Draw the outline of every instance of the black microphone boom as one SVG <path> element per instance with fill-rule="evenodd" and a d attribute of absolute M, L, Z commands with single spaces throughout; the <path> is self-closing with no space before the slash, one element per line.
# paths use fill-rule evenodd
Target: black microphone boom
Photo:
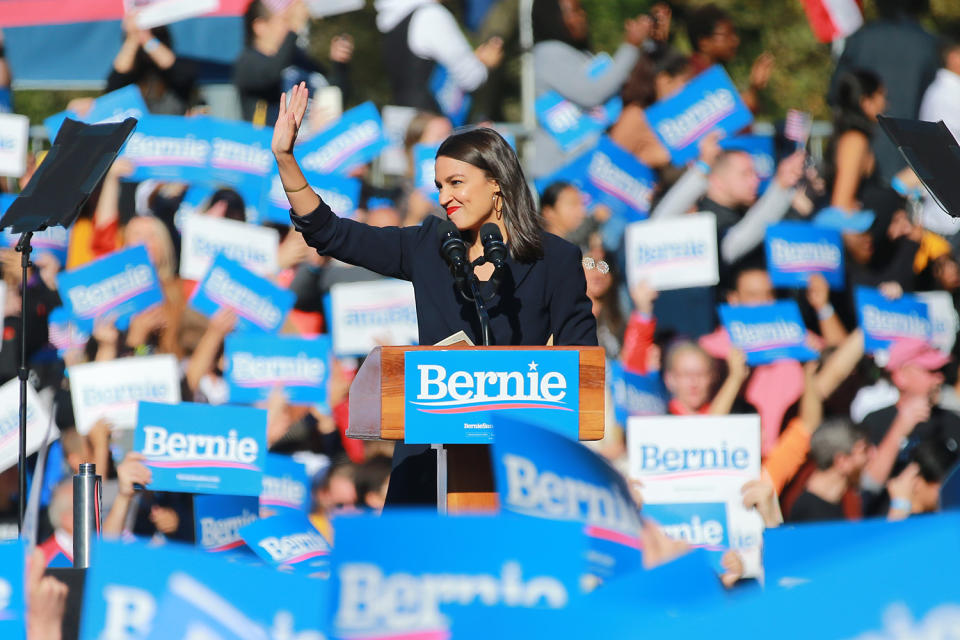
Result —
<path fill-rule="evenodd" d="M 449 220 L 443 220 L 438 226 L 438 233 L 440 241 L 440 252 L 449 266 L 458 289 L 465 294 L 466 292 L 467 265 L 466 246 L 455 224 Z"/>
<path fill-rule="evenodd" d="M 506 265 L 507 251 L 502 234 L 498 226 L 492 222 L 488 222 L 481 226 L 479 237 L 484 250 L 484 259 L 494 265 L 494 272 L 490 280 L 494 290 L 498 287 L 501 278 Z"/>

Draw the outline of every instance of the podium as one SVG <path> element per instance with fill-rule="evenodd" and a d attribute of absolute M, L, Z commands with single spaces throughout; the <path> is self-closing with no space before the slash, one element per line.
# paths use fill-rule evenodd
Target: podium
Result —
<path fill-rule="evenodd" d="M 455 346 L 380 346 L 371 351 L 350 387 L 348 438 L 405 442 L 408 403 L 406 371 L 406 357 L 408 353 L 418 353 L 417 362 L 441 361 L 450 352 L 463 353 L 517 352 L 537 354 L 559 352 L 575 352 L 578 359 L 576 387 L 578 402 L 575 408 L 578 433 L 580 441 L 599 440 L 604 436 L 605 355 L 602 347 L 547 347 L 525 346 L 481 347 Z M 437 452 L 437 502 L 439 511 L 446 513 L 496 511 L 498 506 L 488 445 L 444 442 L 442 435 L 439 442 L 429 442 Z M 462 429 L 464 416 L 469 417 L 469 409 L 459 409 L 449 417 L 451 437 Z M 496 413 L 483 413 L 496 425 Z M 519 405 L 529 397 L 518 396 Z M 471 378 L 462 378 L 465 384 Z M 444 418 L 432 418 L 435 422 Z"/>

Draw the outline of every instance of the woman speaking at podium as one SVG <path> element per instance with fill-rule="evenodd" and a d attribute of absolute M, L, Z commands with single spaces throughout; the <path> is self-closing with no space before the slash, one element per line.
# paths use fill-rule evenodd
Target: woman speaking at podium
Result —
<path fill-rule="evenodd" d="M 464 239 L 468 263 L 485 255 L 478 232 L 485 223 L 497 224 L 507 248 L 504 272 L 498 275 L 498 289 L 492 292 L 494 264 L 484 263 L 473 270 L 488 305 L 491 345 L 546 345 L 552 338 L 552 345 L 597 345 L 596 324 L 586 287 L 580 252 L 576 246 L 545 232 L 516 154 L 499 134 L 489 129 L 474 129 L 447 137 L 438 150 L 435 167 L 440 203 Z M 308 91 L 303 83 L 282 97 L 272 142 L 280 176 L 292 209 L 291 223 L 319 253 L 394 278 L 411 281 L 415 292 L 420 344 L 432 345 L 462 330 L 476 344 L 482 344 L 480 324 L 474 304 L 461 294 L 441 252 L 440 218 L 429 216 L 419 227 L 377 228 L 337 216 L 310 187 L 293 154 L 294 143 L 307 106 Z M 388 498 L 391 504 L 428 504 L 436 502 L 436 470 L 434 452 L 426 446 L 398 445 Z"/>

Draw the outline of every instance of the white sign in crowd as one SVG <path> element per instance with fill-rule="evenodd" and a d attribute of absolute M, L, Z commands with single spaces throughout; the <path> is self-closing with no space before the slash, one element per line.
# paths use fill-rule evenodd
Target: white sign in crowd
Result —
<path fill-rule="evenodd" d="M 86 435 L 99 419 L 108 419 L 113 429 L 130 430 L 136 427 L 138 402 L 142 401 L 175 404 L 181 401 L 179 370 L 175 355 L 165 355 L 141 356 L 75 365 L 68 368 L 76 427 L 79 434 Z"/>
<path fill-rule="evenodd" d="M 719 281 L 716 219 L 714 214 L 706 212 L 660 221 L 644 221 L 633 223 L 626 228 L 625 242 L 627 277 L 628 283 L 632 288 L 643 281 L 658 291 L 692 287 L 716 285 Z"/>
<path fill-rule="evenodd" d="M 724 416 L 677 416 L 633 417 L 629 418 L 627 435 L 630 478 L 642 482 L 643 504 L 726 504 L 726 527 L 730 547 L 741 552 L 748 570 L 753 566 L 759 567 L 759 552 L 764 524 L 759 514 L 743 506 L 741 490 L 746 482 L 761 478 L 760 416 L 752 414 Z M 756 556 L 754 565 L 748 556 Z"/>
<path fill-rule="evenodd" d="M 19 378 L 13 378 L 0 387 L 0 472 L 4 471 L 17 463 L 19 451 Z M 38 395 L 31 384 L 27 384 L 27 427 L 26 450 L 28 456 L 34 453 L 42 446 L 48 429 L 51 425 L 51 416 L 42 404 Z M 59 437 L 59 430 L 53 424 L 50 439 L 51 441 Z"/>
<path fill-rule="evenodd" d="M 182 246 L 180 272 L 182 278 L 192 280 L 202 280 L 216 255 L 221 253 L 258 275 L 266 277 L 276 274 L 278 270 L 277 256 L 279 243 L 279 233 L 274 229 L 232 220 L 202 215 L 190 215 L 185 219 L 182 231 Z"/>
<path fill-rule="evenodd" d="M 331 321 L 334 353 L 339 356 L 368 354 L 374 347 L 382 344 L 399 345 L 416 344 L 419 338 L 414 291 L 411 282 L 390 279 L 366 282 L 342 283 L 333 285 L 330 290 Z"/>

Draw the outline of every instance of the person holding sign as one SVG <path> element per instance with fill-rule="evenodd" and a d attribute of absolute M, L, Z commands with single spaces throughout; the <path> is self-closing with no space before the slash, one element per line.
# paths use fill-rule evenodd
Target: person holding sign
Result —
<path fill-rule="evenodd" d="M 478 232 L 486 223 L 497 226 L 508 251 L 497 279 L 490 261 L 475 268 L 481 293 L 490 297 L 489 307 L 491 344 L 504 345 L 587 345 L 597 345 L 597 327 L 589 298 L 579 248 L 555 236 L 545 233 L 516 154 L 498 133 L 482 127 L 446 138 L 436 155 L 435 173 L 440 203 L 462 237 L 468 262 L 485 256 Z M 309 185 L 292 151 L 309 100 L 304 83 L 292 89 L 288 107 L 284 94 L 272 142 L 282 183 L 292 208 L 291 223 L 318 252 L 390 277 L 412 281 L 416 297 L 420 344 L 434 344 L 462 330 L 476 344 L 481 343 L 481 328 L 472 302 L 459 294 L 441 250 L 440 220 L 429 216 L 419 227 L 377 228 L 336 216 Z M 420 491 L 408 492 L 404 499 L 419 503 L 434 500 L 432 460 L 422 459 Z M 405 488 L 395 475 L 391 495 Z M 433 456 L 424 446 L 419 451 Z"/>

